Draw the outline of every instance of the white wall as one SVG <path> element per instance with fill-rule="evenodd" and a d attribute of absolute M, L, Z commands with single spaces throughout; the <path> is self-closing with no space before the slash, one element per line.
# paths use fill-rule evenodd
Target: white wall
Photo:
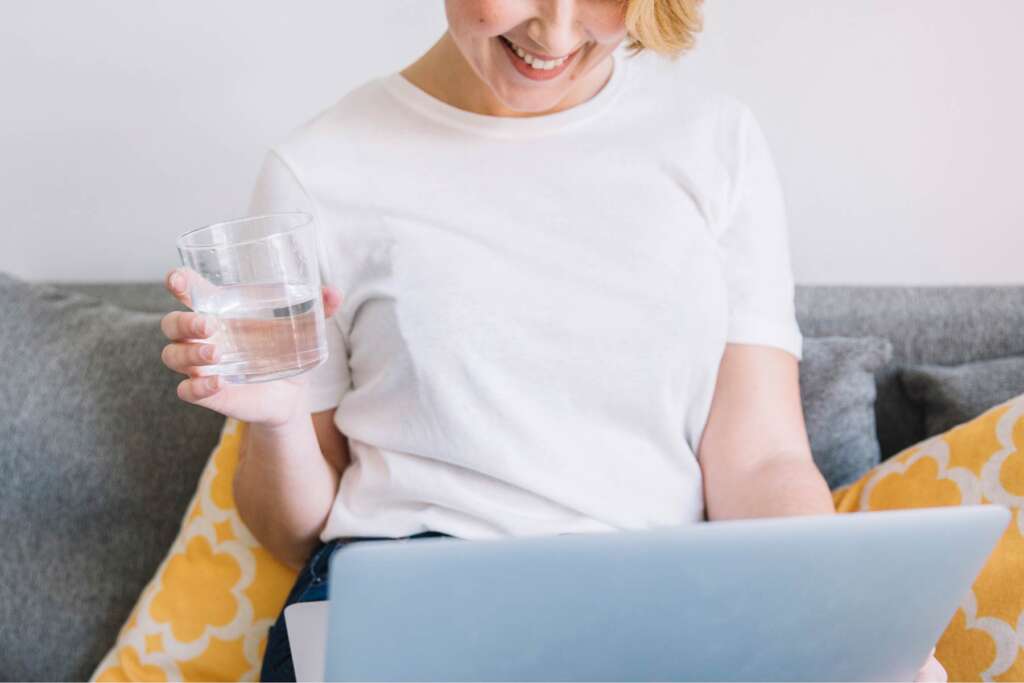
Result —
<path fill-rule="evenodd" d="M 159 280 L 177 261 L 173 238 L 186 229 L 242 213 L 264 148 L 366 78 L 401 68 L 427 48 L 444 29 L 443 0 L 291 0 L 286 3 L 210 0 L 2 0 L 0 15 L 0 269 L 35 280 Z M 710 0 L 706 31 L 696 52 L 675 66 L 680 77 L 709 82 L 751 103 L 769 137 L 787 189 L 796 279 L 802 283 L 1024 283 L 1024 193 L 1019 165 L 1024 156 L 1024 91 L 1021 87 L 1023 1 L 1002 0 Z"/>

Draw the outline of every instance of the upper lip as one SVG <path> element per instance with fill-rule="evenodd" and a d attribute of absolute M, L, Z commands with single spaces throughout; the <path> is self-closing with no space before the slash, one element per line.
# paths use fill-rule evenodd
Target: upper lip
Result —
<path fill-rule="evenodd" d="M 535 57 L 545 60 L 558 60 L 571 55 L 575 52 L 579 50 L 581 46 L 562 56 L 553 56 L 538 52 L 536 52 L 526 47 L 506 36 L 502 35 L 501 37 L 506 39 L 514 45 L 519 47 Z"/>

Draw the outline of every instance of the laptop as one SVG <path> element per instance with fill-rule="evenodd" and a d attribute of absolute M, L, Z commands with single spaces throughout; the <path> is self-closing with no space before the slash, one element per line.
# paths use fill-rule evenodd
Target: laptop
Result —
<path fill-rule="evenodd" d="M 329 559 L 329 601 L 291 605 L 284 611 L 298 680 L 361 681 L 776 680 L 912 680 L 956 611 L 1011 519 L 1010 510 L 996 504 L 843 514 L 719 521 L 647 530 L 476 540 L 437 537 L 407 540 L 363 541 L 339 548 Z"/>

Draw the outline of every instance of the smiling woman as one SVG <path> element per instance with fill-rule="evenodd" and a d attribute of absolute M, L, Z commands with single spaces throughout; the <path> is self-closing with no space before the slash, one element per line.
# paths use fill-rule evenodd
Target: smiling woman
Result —
<path fill-rule="evenodd" d="M 302 572 L 354 538 L 409 539 L 428 532 L 474 539 L 646 529 L 730 518 L 835 513 L 829 490 L 812 457 L 800 402 L 798 366 L 803 340 L 796 318 L 785 203 L 767 137 L 749 107 L 729 95 L 703 90 L 626 53 L 647 50 L 674 59 L 691 47 L 701 26 L 700 1 L 682 0 L 445 0 L 448 28 L 426 52 L 403 70 L 368 80 L 298 127 L 267 153 L 250 205 L 251 214 L 301 211 L 314 217 L 321 250 L 330 359 L 290 385 L 211 387 L 185 379 L 181 398 L 240 419 L 250 419 L 233 484 L 239 516 L 270 553 Z M 295 679 L 282 612 L 271 630 L 261 674 L 266 681 Z M 191 342 L 169 323 L 171 366 L 194 375 Z M 296 583 L 287 602 L 321 599 L 326 585 Z M 272 421 L 245 417 L 253 406 L 276 408 Z"/>

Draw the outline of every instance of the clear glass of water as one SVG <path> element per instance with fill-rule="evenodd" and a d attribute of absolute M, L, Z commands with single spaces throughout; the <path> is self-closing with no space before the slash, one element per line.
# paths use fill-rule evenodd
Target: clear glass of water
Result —
<path fill-rule="evenodd" d="M 203 375 L 220 375 L 229 383 L 263 382 L 293 376 L 312 369 L 323 363 L 328 356 L 315 225 L 310 214 L 298 212 L 254 216 L 215 224 L 189 231 L 177 238 L 177 246 L 183 266 L 192 270 L 189 291 L 193 310 L 213 318 L 218 322 L 216 332 L 203 340 L 216 345 L 221 353 L 218 363 L 200 367 Z"/>

